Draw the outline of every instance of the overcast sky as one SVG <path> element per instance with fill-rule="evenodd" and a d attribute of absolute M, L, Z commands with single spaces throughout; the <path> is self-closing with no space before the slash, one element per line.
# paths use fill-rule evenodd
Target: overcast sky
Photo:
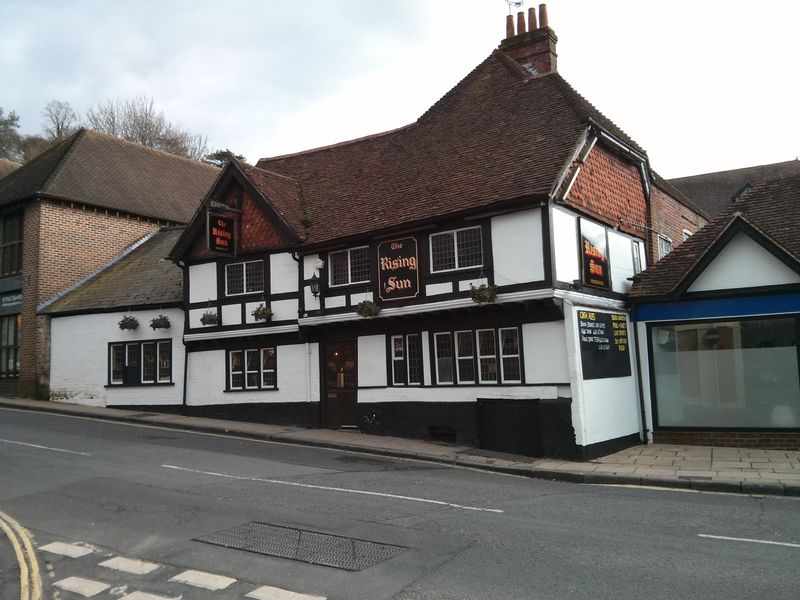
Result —
<path fill-rule="evenodd" d="M 490 53 L 502 39 L 508 8 L 504 0 L 236 0 L 216 1 L 194 0 L 81 1 L 5 0 L 0 5 L 0 108 L 20 114 L 23 133 L 39 133 L 42 107 L 51 99 L 68 101 L 81 113 L 101 100 L 142 94 L 153 97 L 169 118 L 190 130 L 207 135 L 210 146 L 242 152 L 250 160 L 315 147 L 401 126 L 413 121 Z M 558 36 L 558 65 L 561 75 L 648 151 L 652 166 L 667 178 L 794 159 L 800 154 L 799 81 L 796 66 L 800 53 L 800 2 L 717 0 L 551 0 L 548 4 L 550 24 Z"/>

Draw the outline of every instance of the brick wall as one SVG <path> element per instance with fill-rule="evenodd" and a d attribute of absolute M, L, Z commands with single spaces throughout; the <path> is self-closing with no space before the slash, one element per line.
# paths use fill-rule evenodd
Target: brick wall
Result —
<path fill-rule="evenodd" d="M 640 174 L 638 170 L 598 144 L 594 147 L 579 173 L 565 202 L 575 208 L 611 226 L 641 238 L 645 237 L 647 221 L 647 207 Z"/>
<path fill-rule="evenodd" d="M 49 317 L 36 315 L 36 306 L 106 264 L 127 246 L 143 236 L 158 229 L 160 224 L 150 220 L 99 209 L 94 209 L 75 204 L 39 201 L 29 203 L 25 213 L 25 228 L 23 242 L 23 270 L 22 329 L 20 338 L 21 366 L 20 380 L 22 392 L 26 394 L 39 393 L 47 386 L 49 366 Z"/>
<path fill-rule="evenodd" d="M 666 235 L 672 240 L 674 249 L 683 242 L 683 231 L 695 232 L 707 223 L 705 219 L 667 194 L 667 193 L 654 186 L 651 193 L 651 231 L 648 237 L 648 264 L 654 264 L 660 258 L 658 254 L 658 234 Z"/>
<path fill-rule="evenodd" d="M 699 445 L 723 447 L 742 447 L 787 450 L 800 450 L 800 432 L 740 432 L 708 431 L 670 432 L 653 432 L 653 443 L 687 445 Z"/>

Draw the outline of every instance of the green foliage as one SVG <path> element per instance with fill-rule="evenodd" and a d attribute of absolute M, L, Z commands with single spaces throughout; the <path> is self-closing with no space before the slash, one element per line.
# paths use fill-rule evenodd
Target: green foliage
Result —
<path fill-rule="evenodd" d="M 201 324 L 205 326 L 217 325 L 219 320 L 216 310 L 207 310 L 201 315 L 200 320 Z"/>
<path fill-rule="evenodd" d="M 159 314 L 158 316 L 150 320 L 150 325 L 153 330 L 160 329 L 170 329 L 171 325 L 169 318 L 163 314 Z"/>
<path fill-rule="evenodd" d="M 491 286 L 484 284 L 482 284 L 477 287 L 471 284 L 471 297 L 473 301 L 479 304 L 492 303 L 496 300 L 496 286 Z"/>
<path fill-rule="evenodd" d="M 134 316 L 130 315 L 124 315 L 118 323 L 120 330 L 135 330 L 138 328 L 139 324 L 138 320 Z"/>
<path fill-rule="evenodd" d="M 244 161 L 245 157 L 242 155 L 237 155 L 227 148 L 224 150 L 216 150 L 205 155 L 202 160 L 203 163 L 221 168 L 228 160 L 235 159 Z"/>
<path fill-rule="evenodd" d="M 378 315 L 380 311 L 380 307 L 374 302 L 369 300 L 361 301 L 357 306 L 357 314 L 363 317 L 374 317 Z"/>

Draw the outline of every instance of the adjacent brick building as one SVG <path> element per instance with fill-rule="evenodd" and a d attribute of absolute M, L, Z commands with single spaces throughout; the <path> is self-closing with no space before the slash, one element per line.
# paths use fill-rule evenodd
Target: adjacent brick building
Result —
<path fill-rule="evenodd" d="M 0 373 L 6 393 L 46 395 L 48 388 L 49 356 L 49 320 L 37 314 L 37 308 L 99 269 L 137 240 L 163 226 L 186 223 L 218 173 L 218 169 L 83 129 L 1 180 L 0 182 Z"/>

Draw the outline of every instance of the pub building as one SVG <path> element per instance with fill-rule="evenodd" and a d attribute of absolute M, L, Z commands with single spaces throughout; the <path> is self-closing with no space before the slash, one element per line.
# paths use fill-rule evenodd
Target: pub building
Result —
<path fill-rule="evenodd" d="M 364 432 L 451 441 L 534 456 L 591 457 L 639 442 L 642 434 L 637 372 L 625 299 L 634 275 L 643 269 L 660 233 L 650 225 L 685 213 L 700 222 L 689 203 L 652 172 L 645 151 L 575 91 L 556 71 L 556 36 L 547 23 L 546 8 L 507 21 L 507 38 L 479 65 L 412 124 L 395 130 L 295 154 L 262 159 L 254 166 L 234 160 L 227 163 L 168 255 L 182 270 L 182 327 L 183 348 L 174 345 L 170 386 L 153 385 L 146 390 L 153 408 L 206 416 L 309 427 L 356 428 Z M 109 405 L 126 406 L 120 380 L 95 393 Z M 67 329 L 80 336 L 64 314 L 54 336 Z M 92 401 L 87 390 L 70 395 L 72 402 Z M 137 395 L 135 405 L 143 408 L 145 396 Z"/>

